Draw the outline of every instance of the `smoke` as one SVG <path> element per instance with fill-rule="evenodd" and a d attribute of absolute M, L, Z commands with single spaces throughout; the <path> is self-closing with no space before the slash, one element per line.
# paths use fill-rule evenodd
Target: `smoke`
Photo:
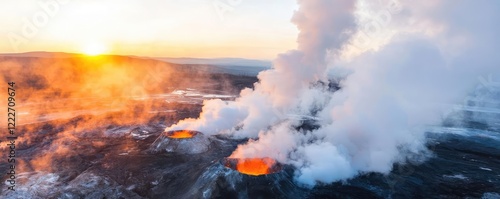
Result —
<path fill-rule="evenodd" d="M 384 27 L 392 33 L 383 41 L 374 42 L 377 46 L 357 53 L 348 59 L 341 57 L 349 53 L 358 30 L 357 9 L 361 3 L 370 4 L 374 2 L 343 0 L 298 0 L 300 7 L 291 20 L 299 27 L 298 49 L 282 54 L 275 60 L 273 69 L 261 73 L 254 89 L 246 89 L 241 92 L 241 97 L 232 102 L 206 101 L 199 118 L 181 121 L 166 130 L 188 129 L 197 130 L 210 134 L 226 134 L 237 138 L 246 137 L 251 138 L 248 143 L 239 146 L 230 157 L 237 158 L 271 157 L 296 167 L 295 179 L 306 186 L 348 179 L 360 174 L 370 172 L 389 173 L 395 163 L 421 161 L 427 154 L 423 126 L 440 124 L 449 104 L 459 104 L 474 88 L 480 75 L 500 73 L 500 57 L 495 55 L 500 29 L 495 26 L 499 21 L 498 11 L 500 3 L 493 1 L 422 1 L 416 2 L 379 1 L 379 3 L 396 3 L 401 6 L 401 11 L 390 16 L 393 20 Z M 303 118 L 317 118 L 318 128 L 301 128 L 304 124 Z M 340 77 L 340 89 L 334 93 L 328 87 L 328 82 Z M 380 5 L 368 5 L 362 12 L 375 13 Z M 351 71 L 346 75 L 338 75 L 337 71 Z"/>
<path fill-rule="evenodd" d="M 326 75 L 328 64 L 326 59 L 329 52 L 336 53 L 349 39 L 348 34 L 355 30 L 355 19 L 352 13 L 355 8 L 355 2 L 349 1 L 298 1 L 302 6 L 295 14 L 292 21 L 296 24 L 301 31 L 298 40 L 299 45 L 298 50 L 293 50 L 280 55 L 274 62 L 274 69 L 262 72 L 258 75 L 260 82 L 255 84 L 255 89 L 245 89 L 240 93 L 241 97 L 237 99 L 234 103 L 218 101 L 207 101 L 199 119 L 182 121 L 169 129 L 199 129 L 209 134 L 238 131 L 234 136 L 245 137 L 256 137 L 260 129 L 265 129 L 284 119 L 286 113 L 309 112 L 310 106 L 318 101 L 314 98 L 306 99 L 309 93 L 314 92 L 311 85 L 319 81 L 327 81 Z"/>
<path fill-rule="evenodd" d="M 161 111 L 167 108 L 175 109 L 172 107 L 165 107 L 165 101 L 154 97 L 172 92 L 176 89 L 190 88 L 199 89 L 201 93 L 205 90 L 214 89 L 232 92 L 230 87 L 226 86 L 231 79 L 221 74 L 212 74 L 197 70 L 198 66 L 184 66 L 146 59 L 117 56 L 98 56 L 94 57 L 73 55 L 60 58 L 26 57 L 19 55 L 18 57 L 0 56 L 0 79 L 4 82 L 15 82 L 20 91 L 16 95 L 17 104 L 16 108 L 20 117 L 18 125 L 42 122 L 57 119 L 66 119 L 85 114 L 98 114 L 121 111 L 126 115 L 113 121 L 121 124 L 146 122 L 156 116 L 150 111 Z M 0 97 L 6 101 L 7 93 L 2 93 Z M 0 121 L 0 126 L 6 126 L 5 121 Z M 0 87 L 7 89 L 7 84 Z M 221 82 L 215 83 L 214 78 Z"/>
<path fill-rule="evenodd" d="M 0 71 L 1 89 L 7 91 L 7 82 L 15 82 L 16 118 L 16 150 L 35 148 L 38 150 L 28 150 L 24 157 L 17 159 L 16 172 L 48 171 L 53 172 L 69 167 L 67 162 L 83 161 L 82 154 L 95 154 L 110 144 L 106 139 L 98 139 L 109 137 L 123 137 L 129 135 L 135 127 L 147 124 L 153 126 L 163 126 L 165 121 L 177 120 L 197 111 L 198 105 L 185 104 L 173 102 L 168 104 L 163 96 L 177 89 L 190 88 L 201 90 L 220 89 L 221 83 L 214 83 L 213 78 L 224 81 L 226 76 L 202 72 L 196 73 L 198 66 L 184 66 L 151 60 L 118 56 L 99 56 L 93 57 L 73 55 L 64 58 L 20 57 L 0 56 Z M 6 110 L 8 92 L 0 93 L 1 108 Z M 135 147 L 135 142 L 123 145 L 123 152 Z M 7 128 L 6 120 L 1 120 L 0 127 Z M 4 140 L 0 143 L 4 149 L 9 141 Z M 169 110 L 179 110 L 179 112 L 169 112 Z"/>

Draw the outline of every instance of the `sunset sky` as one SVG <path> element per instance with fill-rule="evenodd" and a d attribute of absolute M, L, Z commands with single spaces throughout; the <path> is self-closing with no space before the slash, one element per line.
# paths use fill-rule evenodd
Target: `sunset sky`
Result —
<path fill-rule="evenodd" d="M 297 28 L 289 21 L 297 7 L 296 2 L 292 0 L 184 0 L 151 0 L 147 1 L 131 0 L 124 1 L 116 0 L 87 0 L 83 1 L 73 0 L 30 0 L 22 1 L 0 0 L 0 53 L 9 53 L 35 51 L 68 52 L 93 54 L 102 53 L 128 55 L 176 57 L 236 57 L 272 60 L 277 54 L 296 47 Z"/>

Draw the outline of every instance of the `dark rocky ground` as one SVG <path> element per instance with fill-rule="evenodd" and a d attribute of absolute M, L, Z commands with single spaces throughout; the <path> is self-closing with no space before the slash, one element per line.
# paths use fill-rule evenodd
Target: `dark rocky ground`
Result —
<path fill-rule="evenodd" d="M 396 165 L 390 175 L 368 173 L 353 179 L 328 185 L 320 185 L 312 189 L 300 187 L 293 180 L 293 168 L 287 166 L 282 172 L 261 177 L 253 177 L 240 174 L 221 165 L 220 161 L 231 153 L 242 140 L 233 140 L 222 137 L 210 137 L 210 149 L 200 154 L 164 153 L 150 153 L 149 149 L 151 145 L 163 131 L 165 127 L 182 118 L 197 116 L 200 106 L 190 105 L 185 110 L 193 110 L 174 114 L 157 115 L 144 124 L 119 125 L 102 123 L 94 126 L 94 122 L 119 117 L 120 113 L 113 113 L 96 116 L 80 116 L 69 119 L 26 125 L 20 128 L 24 135 L 30 137 L 30 142 L 18 143 L 16 155 L 22 168 L 18 175 L 16 192 L 7 192 L 4 184 L 1 194 L 3 198 L 489 198 L 498 198 L 500 187 L 500 146 L 498 132 L 477 132 L 469 136 L 465 135 L 433 133 L 428 134 L 429 142 L 428 147 L 434 152 L 434 157 L 419 165 Z M 76 138 L 65 138 L 65 132 L 71 132 Z M 90 125 L 79 130 L 73 128 L 83 124 Z M 0 168 L 6 170 L 7 165 L 3 159 Z M 58 150 L 61 145 L 66 146 L 70 151 Z M 40 156 L 44 160 L 46 164 L 40 163 Z"/>
<path fill-rule="evenodd" d="M 187 103 L 168 102 L 160 97 L 154 97 L 143 100 L 124 99 L 119 104 L 127 109 L 104 109 L 99 107 L 100 112 L 72 112 L 51 117 L 38 117 L 19 125 L 17 130 L 19 138 L 16 147 L 17 166 L 16 192 L 7 191 L 6 184 L 1 185 L 0 198 L 500 198 L 500 135 L 497 128 L 467 117 L 465 122 L 448 122 L 443 126 L 428 131 L 428 148 L 435 154 L 424 163 L 414 164 L 394 165 L 393 171 L 388 175 L 373 173 L 367 173 L 346 181 L 325 185 L 319 185 L 312 189 L 299 186 L 293 181 L 294 169 L 286 164 L 283 171 L 277 173 L 259 177 L 246 176 L 221 165 L 220 161 L 231 154 L 238 144 L 246 140 L 234 140 L 219 136 L 209 137 L 210 145 L 207 151 L 197 154 L 186 154 L 179 152 L 170 152 L 151 153 L 151 145 L 162 133 L 165 128 L 179 120 L 190 117 L 197 117 L 201 110 L 199 101 L 187 99 Z M 224 83 L 205 85 L 186 80 L 182 87 L 165 87 L 169 93 L 177 88 L 192 88 L 200 90 L 209 90 L 218 94 L 235 94 L 244 87 L 251 87 L 257 78 L 224 74 L 198 74 L 200 79 Z M 86 99 L 78 102 L 82 109 L 93 103 L 104 103 L 98 99 Z M 39 112 L 45 114 L 51 111 L 57 113 L 67 111 L 64 107 L 51 105 L 51 109 Z M 7 171 L 9 166 L 6 158 L 0 158 L 0 171 Z M 49 105 L 36 103 L 22 108 L 41 108 Z M 498 114 L 488 114 L 489 121 L 498 121 Z M 2 140 L 2 151 L 7 154 L 6 142 Z M 7 179 L 8 175 L 2 175 L 2 182 Z M 27 77 L 25 84 L 31 84 Z M 42 83 L 30 82 L 35 85 L 46 83 Z"/>

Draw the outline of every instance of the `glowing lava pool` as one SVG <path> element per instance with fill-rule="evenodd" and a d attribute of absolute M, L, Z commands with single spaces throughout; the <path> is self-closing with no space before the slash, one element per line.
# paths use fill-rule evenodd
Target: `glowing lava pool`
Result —
<path fill-rule="evenodd" d="M 165 132 L 165 136 L 172 139 L 189 139 L 194 137 L 201 133 L 200 132 L 187 130 L 179 130 L 175 131 L 171 131 Z"/>
<path fill-rule="evenodd" d="M 282 164 L 271 158 L 266 157 L 264 158 L 246 158 L 242 159 L 236 158 L 227 158 L 223 159 L 221 163 L 226 167 L 230 168 L 244 174 L 252 176 L 258 176 L 271 174 L 276 173 L 282 170 L 283 168 Z"/>
<path fill-rule="evenodd" d="M 187 130 L 178 130 L 174 131 L 168 131 L 163 133 L 151 144 L 150 148 L 150 152 L 157 153 L 166 152 L 170 153 L 193 154 L 201 153 L 205 152 L 209 149 L 211 142 L 207 136 L 202 133 L 197 131 Z"/>

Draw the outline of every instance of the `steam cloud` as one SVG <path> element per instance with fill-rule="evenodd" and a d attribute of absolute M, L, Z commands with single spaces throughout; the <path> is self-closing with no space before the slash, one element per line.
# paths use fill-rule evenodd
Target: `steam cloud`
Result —
<path fill-rule="evenodd" d="M 487 74 L 500 74 L 500 57 L 495 55 L 500 31 L 496 26 L 500 19 L 500 3 L 494 0 L 477 2 L 462 0 L 427 1 L 411 2 L 393 0 L 373 2 L 342 0 L 298 0 L 300 7 L 292 19 L 299 29 L 298 49 L 280 55 L 274 62 L 274 68 L 259 74 L 259 80 L 254 89 L 246 89 L 241 92 L 241 97 L 232 102 L 217 100 L 206 101 L 199 119 L 185 119 L 165 130 L 189 129 L 202 131 L 207 134 L 226 134 L 239 138 L 245 137 L 252 138 L 248 143 L 239 146 L 231 157 L 272 157 L 283 163 L 297 167 L 295 179 L 306 186 L 347 179 L 366 172 L 389 173 L 394 163 L 415 160 L 427 151 L 422 127 L 440 123 L 447 104 L 458 104 L 473 90 L 479 76 Z M 363 12 L 375 13 L 386 5 L 399 5 L 402 9 L 397 13 L 390 13 L 391 22 L 382 28 L 392 33 L 387 41 L 378 41 L 378 45 L 348 59 L 344 55 L 349 54 L 356 34 L 360 28 L 357 11 L 365 4 Z M 301 118 L 292 115 L 317 118 L 318 128 L 314 130 L 297 128 L 304 122 Z M 341 89 L 333 93 L 326 85 L 333 79 L 340 80 Z M 338 71 L 350 71 L 347 76 L 338 75 Z"/>

